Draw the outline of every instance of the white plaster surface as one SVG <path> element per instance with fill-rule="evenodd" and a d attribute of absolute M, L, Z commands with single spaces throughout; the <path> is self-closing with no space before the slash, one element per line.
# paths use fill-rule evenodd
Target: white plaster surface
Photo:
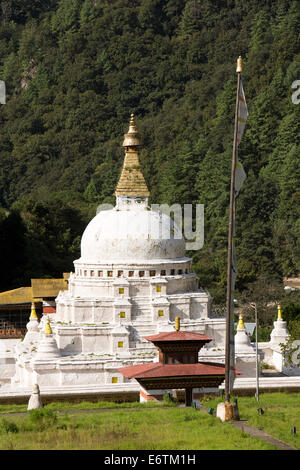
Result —
<path fill-rule="evenodd" d="M 171 218 L 164 214 L 148 210 L 119 210 L 115 209 L 99 212 L 88 225 L 83 234 L 81 244 L 81 256 L 83 260 L 95 262 L 105 260 L 117 260 L 121 259 L 134 260 L 149 260 L 153 258 L 159 259 L 170 259 L 184 257 L 185 249 L 185 243 L 183 237 L 176 228 Z"/>

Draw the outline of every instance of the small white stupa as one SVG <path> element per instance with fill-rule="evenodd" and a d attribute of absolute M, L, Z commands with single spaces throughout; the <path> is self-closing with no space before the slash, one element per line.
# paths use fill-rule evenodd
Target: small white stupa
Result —
<path fill-rule="evenodd" d="M 50 318 L 48 318 L 44 332 L 40 341 L 38 344 L 37 351 L 35 355 L 33 360 L 34 362 L 44 360 L 49 361 L 47 360 L 55 359 L 59 358 L 61 355 L 57 346 L 57 343 L 52 331 L 50 323 Z"/>
<path fill-rule="evenodd" d="M 237 331 L 235 337 L 235 353 L 244 353 L 244 352 L 248 353 L 252 353 L 254 350 L 253 346 L 251 344 L 250 338 L 246 331 L 242 313 L 240 313 L 239 317 L 239 321 L 237 327 Z"/>
<path fill-rule="evenodd" d="M 237 331 L 235 337 L 235 368 L 243 372 L 243 376 L 254 377 L 256 373 L 256 352 L 254 347 L 252 346 L 249 335 L 247 333 L 244 322 L 242 312 L 239 316 L 239 321 L 237 327 Z"/>
<path fill-rule="evenodd" d="M 276 347 L 280 345 L 282 343 L 286 343 L 290 335 L 289 334 L 287 327 L 287 322 L 283 320 L 282 315 L 282 311 L 280 303 L 277 307 L 277 313 L 278 311 L 277 319 L 278 320 L 273 323 L 274 327 L 271 333 L 270 338 L 270 343 L 271 347 Z"/>
<path fill-rule="evenodd" d="M 284 354 L 282 350 L 282 345 L 286 343 L 290 336 L 287 327 L 287 322 L 283 320 L 282 315 L 282 310 L 280 304 L 278 304 L 277 309 L 277 320 L 273 322 L 274 327 L 271 333 L 269 347 L 271 351 L 271 355 L 269 360 L 270 364 L 274 366 L 277 371 L 283 373 L 287 375 L 299 375 L 299 367 L 291 367 L 285 363 L 285 358 Z"/>
<path fill-rule="evenodd" d="M 30 316 L 29 321 L 26 326 L 27 330 L 26 334 L 23 341 L 23 344 L 29 344 L 29 343 L 33 344 L 39 341 L 40 335 L 38 316 L 37 316 L 34 303 L 32 303 L 31 311 L 31 315 Z"/>

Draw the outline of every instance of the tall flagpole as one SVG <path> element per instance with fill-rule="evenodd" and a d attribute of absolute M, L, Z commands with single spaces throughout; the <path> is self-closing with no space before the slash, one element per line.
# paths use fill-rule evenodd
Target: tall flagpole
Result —
<path fill-rule="evenodd" d="M 228 258 L 227 281 L 226 317 L 226 330 L 225 353 L 225 402 L 230 402 L 230 353 L 232 345 L 231 344 L 231 336 L 230 334 L 232 318 L 231 319 L 232 291 L 232 247 L 233 225 L 234 190 L 236 160 L 237 142 L 238 120 L 239 93 L 240 83 L 240 77 L 242 70 L 242 60 L 240 56 L 237 61 L 237 84 L 236 101 L 235 114 L 234 135 L 232 161 L 230 195 L 229 223 L 228 240 Z"/>

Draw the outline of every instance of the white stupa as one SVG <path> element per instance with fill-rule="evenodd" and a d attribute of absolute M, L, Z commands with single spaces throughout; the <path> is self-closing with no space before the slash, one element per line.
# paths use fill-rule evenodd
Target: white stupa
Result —
<path fill-rule="evenodd" d="M 282 312 L 281 305 L 277 305 L 277 319 L 278 320 L 273 323 L 274 327 L 271 333 L 270 337 L 270 341 L 271 347 L 275 348 L 280 346 L 280 344 L 282 344 L 286 343 L 290 336 L 290 335 L 287 328 L 287 322 L 283 320 L 282 316 Z"/>
<path fill-rule="evenodd" d="M 243 373 L 242 377 L 254 377 L 256 373 L 256 351 L 253 344 L 251 343 L 250 338 L 246 330 L 242 313 L 240 313 L 236 333 L 234 340 L 235 354 L 235 367 Z M 258 357 L 259 362 L 261 357 L 261 355 L 259 352 Z"/>
<path fill-rule="evenodd" d="M 157 361 L 157 349 L 143 338 L 162 332 L 174 330 L 176 316 L 180 319 L 182 331 L 201 333 L 211 337 L 212 341 L 200 350 L 199 361 L 224 363 L 225 353 L 225 318 L 212 315 L 211 310 L 211 298 L 208 292 L 198 286 L 198 278 L 192 270 L 191 261 L 185 254 L 185 242 L 180 231 L 168 215 L 152 210 L 148 205 L 149 192 L 141 170 L 138 155 L 140 140 L 132 114 L 129 130 L 124 139 L 125 157 L 121 174 L 116 190 L 116 206 L 108 210 L 99 211 L 86 228 L 81 239 L 81 257 L 74 261 L 74 272 L 70 273 L 68 289 L 60 292 L 56 299 L 56 313 L 45 314 L 39 323 L 33 305 L 24 340 L 19 340 L 15 348 L 15 354 L 5 351 L 6 341 L 0 352 L 2 383 L 0 387 L 0 397 L 11 397 L 31 394 L 33 387 L 39 387 L 43 395 L 56 396 L 60 394 L 86 396 L 90 393 L 103 394 L 139 393 L 139 384 L 134 380 L 125 378 L 117 369 L 126 366 Z M 255 350 L 248 337 L 241 318 L 235 339 L 236 368 L 242 370 L 244 376 L 235 380 L 237 387 L 248 387 L 247 377 L 254 377 Z M 288 339 L 286 324 L 279 313 L 270 342 L 259 344 L 259 354 L 265 362 L 275 366 L 281 372 L 284 367 L 280 344 Z M 299 369 L 293 369 L 288 375 L 300 375 Z"/>
<path fill-rule="evenodd" d="M 215 318 L 210 314 L 211 298 L 208 292 L 198 287 L 198 278 L 192 271 L 190 258 L 185 256 L 185 242 L 181 233 L 168 215 L 151 210 L 148 204 L 149 192 L 141 170 L 138 155 L 140 138 L 132 114 L 129 130 L 124 139 L 125 157 L 121 174 L 116 190 L 116 206 L 109 210 L 100 211 L 87 226 L 81 239 L 81 257 L 74 261 L 74 273 L 70 274 L 68 289 L 60 292 L 56 300 L 56 313 L 51 315 L 51 333 L 45 331 L 45 318 L 40 322 L 39 339 L 30 340 L 30 348 L 20 349 L 16 355 L 16 371 L 12 381 L 13 387 L 33 387 L 36 383 L 41 387 L 56 388 L 61 390 L 65 387 L 96 387 L 111 391 L 126 390 L 134 386 L 139 390 L 138 384 L 126 379 L 117 369 L 123 366 L 151 362 L 157 358 L 157 349 L 143 337 L 174 329 L 175 317 L 180 317 L 182 330 L 202 333 L 214 338 L 212 342 L 201 350 L 200 360 L 224 362 L 225 319 L 220 317 Z"/>

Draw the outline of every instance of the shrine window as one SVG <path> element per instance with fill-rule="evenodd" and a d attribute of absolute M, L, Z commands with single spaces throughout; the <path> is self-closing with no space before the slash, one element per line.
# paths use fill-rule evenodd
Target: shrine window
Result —
<path fill-rule="evenodd" d="M 87 276 L 87 272 L 88 271 L 84 270 L 84 276 Z"/>
<path fill-rule="evenodd" d="M 107 274 L 108 277 L 113 277 L 113 271 L 108 271 Z"/>
<path fill-rule="evenodd" d="M 186 267 L 185 272 L 185 274 L 188 274 L 188 269 Z"/>
<path fill-rule="evenodd" d="M 166 271 L 165 270 L 161 270 L 161 276 L 165 276 L 166 275 Z"/>
<path fill-rule="evenodd" d="M 118 378 L 116 377 L 112 377 L 112 383 L 118 383 Z"/>
<path fill-rule="evenodd" d="M 94 275 L 94 271 L 92 269 L 90 272 L 90 276 L 93 277 Z"/>
<path fill-rule="evenodd" d="M 123 348 L 123 343 L 124 342 L 120 341 L 118 343 L 118 348 Z"/>
<path fill-rule="evenodd" d="M 156 286 L 156 292 L 161 292 L 161 286 Z"/>
<path fill-rule="evenodd" d="M 170 273 L 171 275 L 175 275 L 175 269 L 171 269 Z"/>
<path fill-rule="evenodd" d="M 156 275 L 156 271 L 154 270 L 150 270 L 150 277 L 152 277 Z"/>
<path fill-rule="evenodd" d="M 120 312 L 120 318 L 125 318 L 126 315 L 125 312 Z"/>
<path fill-rule="evenodd" d="M 120 294 L 124 294 L 124 288 L 122 287 L 118 289 L 119 293 Z"/>
<path fill-rule="evenodd" d="M 163 316 L 164 315 L 164 311 L 162 310 L 158 310 L 158 316 Z"/>
<path fill-rule="evenodd" d="M 119 270 L 118 273 L 118 277 L 122 277 L 123 275 L 123 270 Z"/>
<path fill-rule="evenodd" d="M 179 269 L 178 272 L 179 275 L 182 275 L 183 274 L 183 270 L 181 269 Z"/>
<path fill-rule="evenodd" d="M 143 271 L 139 271 L 139 277 L 144 277 L 145 272 Z"/>
<path fill-rule="evenodd" d="M 129 271 L 128 273 L 128 277 L 134 277 L 134 271 Z"/>
<path fill-rule="evenodd" d="M 103 271 L 98 271 L 98 277 L 103 277 Z"/>

